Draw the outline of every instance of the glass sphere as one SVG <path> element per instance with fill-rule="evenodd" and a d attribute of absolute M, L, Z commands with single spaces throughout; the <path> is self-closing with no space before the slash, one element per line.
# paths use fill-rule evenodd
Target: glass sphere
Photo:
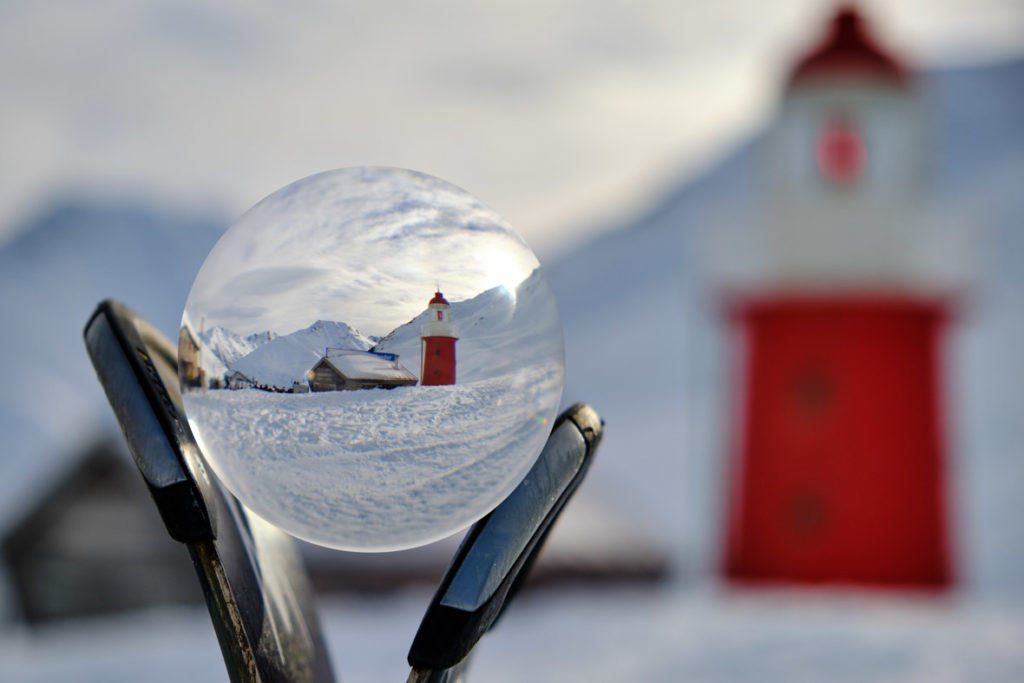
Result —
<path fill-rule="evenodd" d="M 253 512 L 298 538 L 334 548 L 363 551 L 396 550 L 432 542 L 468 526 L 499 504 L 525 476 L 545 443 L 561 397 L 564 363 L 561 325 L 554 299 L 533 252 L 501 217 L 464 190 L 425 174 L 393 168 L 350 168 L 310 176 L 273 193 L 241 217 L 214 246 L 197 275 L 186 303 L 179 340 L 179 374 L 186 417 L 205 457 L 224 485 Z"/>

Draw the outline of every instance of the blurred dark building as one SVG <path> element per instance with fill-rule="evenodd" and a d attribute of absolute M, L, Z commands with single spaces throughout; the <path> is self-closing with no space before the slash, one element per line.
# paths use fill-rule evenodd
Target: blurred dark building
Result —
<path fill-rule="evenodd" d="M 82 454 L 37 500 L 35 506 L 5 532 L 0 548 L 17 600 L 18 616 L 29 624 L 172 605 L 201 605 L 204 600 L 186 548 L 168 535 L 140 475 L 123 447 L 113 441 L 99 443 Z M 564 582 L 585 583 L 649 583 L 667 577 L 668 560 L 663 550 L 604 510 L 592 508 L 582 498 L 568 510 L 530 578 L 530 585 Z M 435 544 L 396 553 L 347 553 L 298 542 L 313 585 L 317 593 L 358 593 L 390 591 L 414 584 L 433 586 L 440 579 L 460 540 L 457 536 Z"/>
<path fill-rule="evenodd" d="M 2 542 L 3 556 L 18 598 L 21 617 L 30 622 L 99 614 L 158 605 L 197 604 L 203 599 L 187 553 L 181 545 L 170 539 L 138 473 L 122 447 L 104 441 L 89 449 L 39 498 L 34 508 L 8 530 Z"/>

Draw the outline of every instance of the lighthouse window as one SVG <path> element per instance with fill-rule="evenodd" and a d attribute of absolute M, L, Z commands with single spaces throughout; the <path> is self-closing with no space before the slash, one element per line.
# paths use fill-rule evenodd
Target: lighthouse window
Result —
<path fill-rule="evenodd" d="M 819 169 L 826 180 L 835 185 L 851 185 L 859 180 L 864 170 L 866 159 L 866 149 L 859 133 L 853 124 L 845 117 L 837 116 L 825 122 L 819 133 L 817 144 L 817 161 Z"/>
<path fill-rule="evenodd" d="M 815 536 L 825 530 L 829 516 L 829 510 L 827 501 L 819 492 L 809 489 L 796 491 L 788 500 L 785 515 L 788 528 L 793 534 L 804 537 Z"/>
<path fill-rule="evenodd" d="M 795 375 L 791 386 L 792 398 L 802 414 L 808 417 L 816 417 L 821 415 L 828 406 L 834 395 L 834 388 L 832 379 L 826 369 L 815 364 L 804 367 Z"/>
<path fill-rule="evenodd" d="M 436 349 L 435 351 L 435 355 L 438 356 L 440 356 L 440 349 Z"/>
<path fill-rule="evenodd" d="M 439 310 L 436 313 L 438 322 L 443 320 L 443 312 Z"/>

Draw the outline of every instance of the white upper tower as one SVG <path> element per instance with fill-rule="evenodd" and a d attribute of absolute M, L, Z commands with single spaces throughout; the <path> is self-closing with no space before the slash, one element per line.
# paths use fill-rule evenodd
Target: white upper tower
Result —
<path fill-rule="evenodd" d="M 437 291 L 429 303 L 427 320 L 421 327 L 421 337 L 446 337 L 457 338 L 456 328 L 451 319 L 451 307 L 440 291 Z"/>
<path fill-rule="evenodd" d="M 922 108 L 908 70 L 876 41 L 858 12 L 851 7 L 839 8 L 822 40 L 798 60 L 785 88 L 779 113 L 766 138 L 764 184 L 767 191 L 767 270 L 772 284 L 798 288 L 915 288 L 915 248 L 925 236 L 918 211 L 924 179 L 924 121 Z"/>

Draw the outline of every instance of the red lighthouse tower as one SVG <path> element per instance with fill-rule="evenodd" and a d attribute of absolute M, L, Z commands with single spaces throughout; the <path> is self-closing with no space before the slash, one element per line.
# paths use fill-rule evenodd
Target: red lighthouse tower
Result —
<path fill-rule="evenodd" d="M 779 115 L 766 138 L 768 160 L 775 166 L 762 183 L 768 189 L 766 270 L 756 289 L 741 296 L 733 309 L 742 342 L 740 400 L 733 403 L 737 414 L 727 520 L 724 571 L 728 578 L 741 581 L 841 582 L 896 586 L 943 587 L 951 581 L 944 472 L 945 444 L 941 405 L 940 350 L 949 293 L 917 262 L 928 234 L 914 217 L 922 158 L 920 106 L 907 70 L 875 41 L 854 9 L 844 8 L 835 15 L 825 38 L 798 62 L 784 93 Z"/>
<path fill-rule="evenodd" d="M 451 307 L 439 290 L 428 304 L 428 320 L 421 327 L 421 385 L 453 385 L 456 379 L 455 328 L 451 321 Z"/>

